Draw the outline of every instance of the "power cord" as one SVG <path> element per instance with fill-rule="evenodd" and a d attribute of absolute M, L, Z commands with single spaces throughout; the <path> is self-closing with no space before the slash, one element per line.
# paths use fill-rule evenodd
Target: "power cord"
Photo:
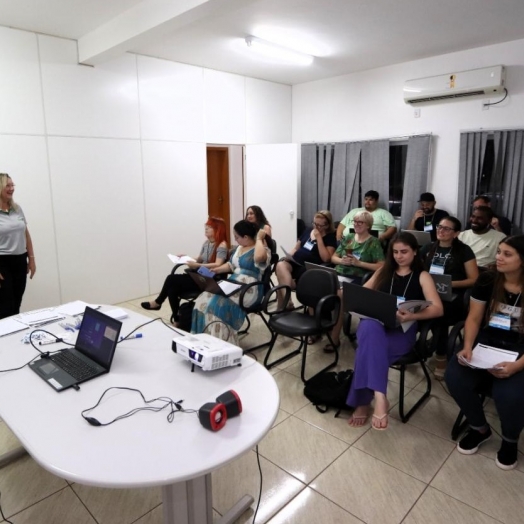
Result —
<path fill-rule="evenodd" d="M 505 96 L 500 100 L 496 102 L 492 103 L 488 103 L 482 104 L 485 106 L 489 106 L 496 105 L 502 102 L 507 98 L 508 94 L 508 92 L 506 88 L 504 88 L 505 94 Z"/>
<path fill-rule="evenodd" d="M 256 453 L 258 467 L 260 480 L 259 491 L 258 499 L 254 514 L 252 523 L 255 524 L 256 517 L 258 512 L 261 501 L 263 484 L 263 477 L 260 459 L 258 444 L 257 444 L 255 449 Z"/>
<path fill-rule="evenodd" d="M 15 524 L 12 521 L 7 519 L 4 514 L 0 503 L 0 515 L 3 520 L 5 523 L 10 524 Z M 1 491 L 0 493 L 0 500 L 1 498 Z"/>
<path fill-rule="evenodd" d="M 176 412 L 193 414 L 198 413 L 198 410 L 192 409 L 186 409 L 182 407 L 183 400 L 175 401 L 168 397 L 158 397 L 147 401 L 143 394 L 140 390 L 133 388 L 121 386 L 122 387 L 111 387 L 105 390 L 98 401 L 95 405 L 82 411 L 81 416 L 90 424 L 94 426 L 107 426 L 123 419 L 128 418 L 141 411 L 161 412 L 166 408 L 171 407 L 167 417 L 168 422 L 172 424 Z M 115 417 L 112 421 L 106 422 L 100 422 L 97 418 L 86 416 L 85 414 L 97 408 L 101 403 L 107 393 L 112 390 L 119 390 L 135 392 L 139 394 L 145 406 L 134 408 L 126 413 Z M 164 404 L 160 406 L 150 406 L 155 402 L 163 402 Z"/>
<path fill-rule="evenodd" d="M 221 324 L 222 324 L 227 327 L 228 333 L 226 341 L 230 341 L 229 340 L 231 337 L 231 331 L 230 326 L 221 320 L 216 320 L 209 322 L 204 328 L 202 332 L 203 333 L 205 333 L 208 327 L 216 323 Z"/>

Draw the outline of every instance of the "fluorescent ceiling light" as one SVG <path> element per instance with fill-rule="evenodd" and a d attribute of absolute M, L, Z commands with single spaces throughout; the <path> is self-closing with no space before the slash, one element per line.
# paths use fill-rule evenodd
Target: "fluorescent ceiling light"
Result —
<path fill-rule="evenodd" d="M 314 61 L 314 56 L 310 55 L 274 44 L 268 41 L 252 36 L 247 36 L 245 39 L 248 48 L 254 52 L 281 62 L 284 62 L 299 65 L 309 65 Z"/>

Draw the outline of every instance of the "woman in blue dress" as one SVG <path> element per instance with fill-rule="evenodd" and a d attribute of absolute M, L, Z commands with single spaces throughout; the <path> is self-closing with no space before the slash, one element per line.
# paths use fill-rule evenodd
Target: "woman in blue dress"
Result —
<path fill-rule="evenodd" d="M 241 220 L 234 225 L 234 237 L 238 245 L 229 262 L 225 263 L 214 270 L 215 273 L 232 273 L 229 280 L 247 284 L 261 280 L 264 272 L 270 263 L 270 252 L 264 241 L 266 234 L 264 230 L 259 230 L 256 225 L 246 220 Z M 206 332 L 216 337 L 234 344 L 238 346 L 238 338 L 237 333 L 245 320 L 246 314 L 239 304 L 240 291 L 228 297 L 205 292 L 197 298 L 193 312 L 191 332 L 196 333 Z M 244 295 L 244 305 L 249 306 L 263 299 L 263 286 L 252 286 Z"/>

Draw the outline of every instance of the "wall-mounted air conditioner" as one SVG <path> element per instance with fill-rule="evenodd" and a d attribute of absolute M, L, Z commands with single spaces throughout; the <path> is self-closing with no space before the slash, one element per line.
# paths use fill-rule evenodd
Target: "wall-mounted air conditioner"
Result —
<path fill-rule="evenodd" d="M 409 104 L 417 104 L 448 99 L 478 96 L 490 96 L 503 93 L 505 84 L 505 67 L 500 65 L 490 67 L 429 77 L 406 81 L 404 87 L 404 101 Z"/>

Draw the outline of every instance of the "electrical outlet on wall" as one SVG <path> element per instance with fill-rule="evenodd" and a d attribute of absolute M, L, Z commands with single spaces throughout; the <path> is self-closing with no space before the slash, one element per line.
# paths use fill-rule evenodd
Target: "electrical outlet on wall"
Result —
<path fill-rule="evenodd" d="M 482 102 L 482 110 L 489 110 L 490 105 L 490 100 L 488 99 L 483 99 Z"/>
<path fill-rule="evenodd" d="M 421 109 L 418 107 L 414 109 L 414 117 L 416 118 L 420 118 L 421 113 Z"/>

